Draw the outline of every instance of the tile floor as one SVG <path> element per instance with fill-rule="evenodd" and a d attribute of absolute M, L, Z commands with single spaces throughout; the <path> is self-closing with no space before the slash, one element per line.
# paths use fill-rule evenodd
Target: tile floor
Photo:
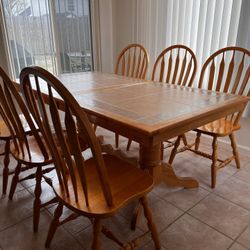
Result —
<path fill-rule="evenodd" d="M 201 187 L 195 189 L 172 188 L 161 185 L 155 188 L 148 196 L 158 230 L 163 249 L 180 250 L 188 249 L 197 250 L 209 249 L 214 250 L 219 249 L 242 250 L 250 249 L 250 151 L 246 148 L 250 142 L 245 139 L 244 146 L 240 149 L 242 169 L 237 170 L 233 163 L 219 172 L 217 186 L 213 191 L 210 187 L 210 162 L 189 152 L 179 154 L 174 163 L 174 168 L 179 175 L 195 177 L 199 182 Z M 44 249 L 44 243 L 49 225 L 55 206 L 51 206 L 42 210 L 40 221 L 39 230 L 36 234 L 32 232 L 32 210 L 34 181 L 27 181 L 18 186 L 13 201 L 9 201 L 7 197 L 0 197 L 0 250 L 37 250 Z M 50 249 L 90 249 L 92 229 L 89 220 L 81 217 L 64 225 L 57 231 Z M 140 219 L 136 232 L 130 231 L 129 226 L 133 205 L 128 205 L 115 218 L 105 220 L 105 224 L 121 238 L 125 240 L 143 232 L 147 229 L 145 221 Z M 114 243 L 102 236 L 102 249 L 118 249 Z M 43 200 L 47 199 L 53 194 L 47 185 L 43 182 Z M 134 142 L 128 155 L 133 158 L 138 154 L 138 145 Z M 147 237 L 145 243 L 140 249 L 154 249 L 151 239 Z M 221 143 L 222 149 L 220 153 L 224 154 L 228 153 L 228 144 Z M 114 136 L 110 133 L 105 133 L 105 138 L 107 142 L 113 141 Z M 120 138 L 120 148 L 125 149 L 127 140 Z M 209 148 L 209 140 L 205 138 L 201 147 Z M 250 121 L 243 130 L 248 134 Z M 0 178 L 0 194 L 2 186 L 2 178 Z M 64 210 L 64 217 L 70 211 Z M 166 149 L 165 160 L 169 154 Z M 14 167 L 15 163 L 12 159 L 11 166 Z M 245 138 L 241 134 L 238 138 Z M 103 130 L 98 132 L 103 134 Z"/>

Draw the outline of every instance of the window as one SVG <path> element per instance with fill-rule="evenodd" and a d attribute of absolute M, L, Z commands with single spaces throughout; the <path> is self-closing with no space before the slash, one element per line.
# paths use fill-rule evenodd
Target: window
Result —
<path fill-rule="evenodd" d="M 55 17 L 56 21 L 55 25 L 58 32 L 58 45 L 60 53 L 60 61 L 62 72 L 66 73 L 69 72 L 76 72 L 89 71 L 92 69 L 91 36 L 90 27 L 89 6 L 88 1 L 84 0 L 77 0 L 67 1 L 73 3 L 73 6 L 76 2 L 78 7 L 70 10 L 65 8 L 64 1 L 60 0 L 55 0 Z"/>
<path fill-rule="evenodd" d="M 88 71 L 92 70 L 92 62 L 91 39 L 89 5 L 89 0 L 57 0 L 53 1 L 47 0 L 3 0 L 1 4 L 6 37 L 13 75 L 18 78 L 20 72 L 23 67 L 31 65 L 38 65 L 45 68 L 55 74 L 60 73 L 67 73 Z"/>

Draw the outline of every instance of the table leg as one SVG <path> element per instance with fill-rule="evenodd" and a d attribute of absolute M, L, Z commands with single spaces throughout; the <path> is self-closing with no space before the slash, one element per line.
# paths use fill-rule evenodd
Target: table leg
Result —
<path fill-rule="evenodd" d="M 141 145 L 140 144 L 139 161 L 140 167 L 145 170 L 148 170 L 153 177 L 155 183 L 157 183 L 161 181 L 162 166 L 161 165 L 161 143 L 157 144 L 158 145 L 148 147 Z"/>

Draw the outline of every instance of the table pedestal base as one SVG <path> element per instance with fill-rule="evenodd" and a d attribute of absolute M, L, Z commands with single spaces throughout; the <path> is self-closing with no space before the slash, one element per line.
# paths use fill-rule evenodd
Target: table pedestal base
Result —
<path fill-rule="evenodd" d="M 164 182 L 167 186 L 179 187 L 190 188 L 195 188 L 199 187 L 199 185 L 198 181 L 190 177 L 179 177 L 176 175 L 172 166 L 167 163 L 162 163 L 161 167 L 162 169 L 162 174 L 160 182 Z"/>
<path fill-rule="evenodd" d="M 190 177 L 178 177 L 175 173 L 173 168 L 170 164 L 161 162 L 161 144 L 155 146 L 149 147 L 140 146 L 140 165 L 142 169 L 148 169 L 154 180 L 154 185 L 157 185 L 163 182 L 168 186 L 178 187 L 191 188 L 195 188 L 199 187 L 199 182 L 194 179 Z M 134 211 L 131 223 L 131 229 L 135 231 L 138 218 L 140 213 L 141 207 L 138 203 Z"/>
<path fill-rule="evenodd" d="M 176 187 L 177 186 L 187 188 L 195 188 L 199 186 L 198 182 L 194 179 L 189 177 L 178 177 L 175 173 L 173 168 L 170 164 L 161 162 L 161 144 L 157 144 L 157 145 L 149 147 L 147 147 L 140 145 L 140 157 L 139 162 L 142 169 L 148 169 L 153 178 L 155 185 L 159 184 L 159 183 L 163 182 L 168 186 L 172 186 Z"/>

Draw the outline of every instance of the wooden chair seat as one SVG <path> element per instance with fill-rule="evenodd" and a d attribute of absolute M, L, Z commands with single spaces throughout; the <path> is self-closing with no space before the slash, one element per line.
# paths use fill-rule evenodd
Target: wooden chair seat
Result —
<path fill-rule="evenodd" d="M 50 154 L 47 159 L 44 159 L 44 156 L 40 149 L 36 139 L 31 135 L 26 138 L 30 147 L 30 153 L 31 157 L 29 157 L 29 153 L 27 152 L 27 148 L 24 148 L 24 154 L 20 151 L 19 151 L 14 147 L 14 143 L 11 143 L 10 150 L 11 153 L 15 159 L 19 161 L 23 164 L 30 164 L 36 166 L 40 164 L 44 165 L 49 164 L 52 162 L 52 158 Z M 84 137 L 80 136 L 79 137 L 81 151 L 87 150 L 88 146 Z M 57 139 L 56 138 L 55 141 L 58 145 L 59 143 Z M 70 148 L 71 154 L 74 150 Z M 66 136 L 66 140 L 68 140 L 67 138 Z M 44 143 L 45 143 L 43 139 L 42 139 Z"/>
<path fill-rule="evenodd" d="M 153 187 L 153 180 L 151 176 L 144 171 L 132 165 L 131 165 L 116 157 L 111 155 L 105 154 L 103 156 L 107 169 L 107 171 L 113 198 L 113 206 L 108 206 L 102 191 L 95 165 L 93 157 L 85 162 L 85 167 L 89 197 L 91 197 L 89 206 L 86 206 L 85 196 L 84 195 L 79 178 L 77 178 L 77 185 L 79 198 L 78 202 L 67 196 L 66 192 L 62 190 L 59 184 L 57 185 L 53 183 L 54 190 L 60 200 L 61 200 L 70 208 L 85 216 L 95 216 L 106 217 L 111 215 L 124 206 L 132 199 L 138 198 L 149 192 Z M 67 184 L 70 193 L 73 193 L 73 187 L 70 177 Z"/>
<path fill-rule="evenodd" d="M 10 133 L 10 132 L 8 128 L 3 120 L 0 120 L 0 140 L 4 140 L 9 138 L 11 136 Z"/>
<path fill-rule="evenodd" d="M 194 130 L 194 131 L 210 135 L 213 135 L 219 137 L 223 137 L 228 135 L 232 133 L 232 132 L 240 129 L 240 125 L 239 124 L 235 124 L 231 121 L 229 120 L 225 120 L 225 118 L 224 118 L 217 120 L 200 127 Z"/>
<path fill-rule="evenodd" d="M 38 144 L 36 139 L 31 135 L 32 136 L 28 136 L 27 139 L 30 149 L 30 153 L 29 154 L 26 147 L 24 148 L 24 152 L 22 152 L 16 148 L 13 142 L 11 143 L 10 147 L 10 151 L 13 157 L 22 164 L 26 165 L 27 164 L 35 166 L 42 165 L 42 166 L 45 165 L 49 164 L 53 162 L 52 159 L 52 158 L 48 151 L 48 158 L 46 159 L 45 160 L 44 155 L 41 151 Z"/>
<path fill-rule="evenodd" d="M 0 120 L 0 140 L 4 140 L 10 138 L 11 138 L 11 134 L 8 128 L 8 127 L 4 121 L 5 120 Z M 24 117 L 23 114 L 19 115 L 20 119 L 20 120 L 22 123 L 22 125 L 26 133 L 27 131 L 27 134 L 30 130 L 30 129 L 27 122 Z"/>

